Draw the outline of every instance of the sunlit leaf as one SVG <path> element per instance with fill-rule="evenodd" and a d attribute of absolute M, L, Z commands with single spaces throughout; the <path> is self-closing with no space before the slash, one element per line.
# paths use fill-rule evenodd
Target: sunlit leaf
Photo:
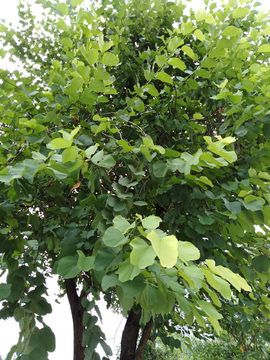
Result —
<path fill-rule="evenodd" d="M 143 219 L 142 220 L 142 224 L 144 228 L 149 229 L 156 229 L 159 225 L 161 221 L 162 220 L 158 217 L 153 215 L 151 215 Z"/>
<path fill-rule="evenodd" d="M 174 235 L 166 236 L 162 238 L 159 237 L 155 231 L 153 231 L 146 236 L 150 240 L 153 247 L 156 253 L 160 260 L 162 266 L 170 268 L 174 266 L 176 264 L 177 258 L 177 248 L 178 244 L 177 239 Z"/>
<path fill-rule="evenodd" d="M 173 58 L 169 60 L 168 63 L 173 66 L 178 68 L 179 69 L 183 71 L 186 69 L 186 66 L 184 62 L 178 58 Z"/>
<path fill-rule="evenodd" d="M 137 237 L 133 240 L 132 240 L 130 244 L 132 248 L 132 250 L 130 256 L 130 263 L 134 265 L 139 265 L 137 266 L 141 269 L 147 268 L 145 267 L 152 265 L 156 256 L 156 253 L 152 246 L 147 245 L 145 241 L 142 239 Z"/>
<path fill-rule="evenodd" d="M 199 249 L 195 247 L 192 243 L 188 242 L 178 241 L 178 252 L 179 258 L 185 262 L 192 261 L 190 260 L 195 260 L 199 259 L 200 255 Z"/>
<path fill-rule="evenodd" d="M 102 64 L 105 65 L 110 66 L 114 66 L 118 65 L 119 61 L 118 57 L 115 55 L 111 53 L 105 53 L 102 58 Z"/>
<path fill-rule="evenodd" d="M 166 83 L 173 84 L 173 80 L 172 80 L 171 76 L 164 72 L 158 72 L 155 77 L 157 79 L 161 81 Z"/>
<path fill-rule="evenodd" d="M 192 49 L 192 48 L 186 45 L 185 45 L 183 46 L 182 46 L 181 50 L 188 55 L 191 59 L 196 60 L 197 60 L 197 56 Z"/>
<path fill-rule="evenodd" d="M 69 148 L 71 146 L 72 142 L 72 140 L 69 140 L 61 138 L 57 138 L 57 139 L 52 140 L 50 144 L 51 144 L 54 149 L 58 149 Z"/>

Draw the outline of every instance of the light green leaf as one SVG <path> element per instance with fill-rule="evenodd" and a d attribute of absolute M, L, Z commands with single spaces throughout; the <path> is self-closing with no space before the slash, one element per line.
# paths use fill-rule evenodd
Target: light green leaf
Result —
<path fill-rule="evenodd" d="M 266 35 L 270 35 L 270 25 L 267 25 L 263 32 L 265 36 Z"/>
<path fill-rule="evenodd" d="M 57 6 L 57 8 L 62 14 L 67 15 L 68 15 L 69 11 L 68 7 L 66 3 L 58 3 Z"/>
<path fill-rule="evenodd" d="M 217 61 L 213 59 L 208 57 L 208 58 L 205 59 L 201 64 L 202 67 L 211 68 L 212 68 L 216 67 L 218 63 Z"/>
<path fill-rule="evenodd" d="M 244 17 L 249 14 L 249 8 L 247 7 L 243 8 L 237 7 L 233 12 L 233 18 L 240 18 Z"/>
<path fill-rule="evenodd" d="M 56 74 L 52 76 L 51 81 L 54 84 L 56 84 L 64 86 L 66 85 L 66 83 L 65 79 L 64 79 L 58 74 Z"/>
<path fill-rule="evenodd" d="M 203 280 L 204 278 L 204 273 L 202 269 L 194 265 L 193 265 L 183 268 L 183 269 L 186 275 L 187 274 L 191 279 L 194 278 L 199 278 L 197 279 Z"/>
<path fill-rule="evenodd" d="M 143 154 L 144 154 L 148 161 L 151 161 L 151 153 L 150 155 L 149 149 L 148 147 L 142 144 L 141 143 L 140 150 Z"/>
<path fill-rule="evenodd" d="M 154 85 L 148 84 L 144 87 L 144 89 L 143 90 L 147 92 L 151 95 L 155 97 L 159 96 L 159 93 Z"/>
<path fill-rule="evenodd" d="M 178 241 L 178 255 L 181 260 L 186 263 L 190 261 L 197 260 L 200 258 L 200 253 L 197 247 L 195 247 L 192 243 L 184 241 Z"/>
<path fill-rule="evenodd" d="M 96 144 L 91 146 L 85 150 L 86 155 L 88 158 L 92 158 L 90 157 L 95 153 L 98 148 L 98 144 Z"/>
<path fill-rule="evenodd" d="M 103 236 L 103 240 L 105 244 L 106 245 L 110 247 L 115 247 L 120 246 L 124 244 L 128 241 L 128 237 L 125 237 L 120 230 L 117 229 L 113 227 L 109 227 L 105 232 Z"/>
<path fill-rule="evenodd" d="M 155 59 L 159 67 L 162 67 L 166 64 L 167 60 L 165 56 L 163 55 L 158 55 L 160 56 L 156 56 Z"/>
<path fill-rule="evenodd" d="M 194 31 L 194 35 L 198 40 L 203 41 L 205 40 L 205 37 L 201 30 L 197 29 Z"/>
<path fill-rule="evenodd" d="M 48 158 L 42 154 L 41 153 L 36 151 L 32 151 L 32 158 L 35 160 L 42 160 L 44 161 Z"/>
<path fill-rule="evenodd" d="M 143 201 L 136 201 L 132 204 L 139 206 L 143 206 L 147 205 L 147 202 Z"/>
<path fill-rule="evenodd" d="M 92 157 L 91 160 L 95 165 L 106 168 L 110 168 L 114 166 L 116 162 L 112 156 L 110 155 L 104 155 L 104 154 L 103 150 L 101 150 Z"/>
<path fill-rule="evenodd" d="M 123 234 L 125 234 L 129 228 L 134 228 L 135 224 L 136 223 L 131 224 L 124 218 L 120 215 L 117 215 L 113 220 L 113 224 L 114 228 L 118 229 Z"/>
<path fill-rule="evenodd" d="M 186 66 L 184 62 L 178 58 L 173 58 L 169 60 L 168 63 L 169 64 L 172 66 L 173 66 L 183 71 L 186 69 Z"/>
<path fill-rule="evenodd" d="M 103 52 L 104 44 L 104 35 L 105 34 L 102 33 L 98 34 L 98 43 L 100 51 Z"/>
<path fill-rule="evenodd" d="M 101 61 L 103 65 L 112 66 L 117 66 L 119 64 L 119 60 L 117 56 L 113 54 L 108 52 L 109 53 L 105 53 L 102 58 L 102 61 Z"/>
<path fill-rule="evenodd" d="M 19 124 L 25 126 L 23 127 L 28 127 L 34 129 L 36 126 L 36 121 L 35 119 L 27 120 L 26 118 L 22 118 L 19 120 Z"/>
<path fill-rule="evenodd" d="M 105 90 L 104 82 L 101 80 L 91 80 L 89 84 L 89 88 L 93 91 L 98 92 L 104 92 Z"/>
<path fill-rule="evenodd" d="M 205 268 L 204 271 L 204 273 L 207 279 L 207 282 L 216 290 L 226 299 L 230 299 L 232 294 L 230 286 L 227 281 L 226 281 L 218 276 L 215 275 L 211 272 Z"/>
<path fill-rule="evenodd" d="M 84 80 L 80 77 L 76 77 L 78 78 L 74 78 L 71 82 L 69 86 L 70 86 L 76 89 L 76 90 L 80 90 L 83 84 L 84 84 Z"/>
<path fill-rule="evenodd" d="M 208 317 L 208 321 L 211 323 L 218 335 L 220 335 L 222 331 L 222 329 L 217 319 L 216 318 Z"/>
<path fill-rule="evenodd" d="M 63 19 L 59 19 L 56 25 L 57 25 L 57 29 L 60 30 L 64 30 L 62 31 L 68 32 L 69 30 L 69 28 L 66 24 Z"/>
<path fill-rule="evenodd" d="M 160 238 L 156 232 L 153 231 L 147 235 L 148 240 L 150 240 L 153 247 L 156 253 L 160 260 L 161 265 L 165 267 L 170 268 L 174 266 L 176 264 L 177 260 L 177 239 L 174 235 L 166 236 L 162 238 Z"/>
<path fill-rule="evenodd" d="M 64 94 L 68 95 L 69 97 L 73 98 L 77 96 L 77 92 L 76 88 L 71 85 L 70 85 L 66 87 L 64 91 Z"/>
<path fill-rule="evenodd" d="M 129 280 L 133 280 L 135 277 L 139 275 L 141 271 L 137 265 L 132 265 L 130 262 L 130 258 L 128 257 L 125 261 L 120 263 L 118 269 L 119 279 L 121 282 L 125 282 Z"/>
<path fill-rule="evenodd" d="M 81 250 L 77 250 L 79 257 L 77 264 L 78 268 L 83 271 L 88 271 L 92 269 L 94 269 L 94 265 L 95 257 L 93 256 L 85 256 L 85 255 Z"/>
<path fill-rule="evenodd" d="M 149 70 L 144 70 L 144 75 L 147 81 L 151 81 L 155 76 L 154 72 L 153 72 Z"/>
<path fill-rule="evenodd" d="M 256 177 L 257 175 L 257 173 L 255 169 L 251 168 L 249 170 L 248 168 L 248 173 L 250 177 Z"/>
<path fill-rule="evenodd" d="M 205 22 L 209 24 L 214 24 L 215 22 L 215 20 L 212 14 L 210 13 L 208 13 L 205 19 Z"/>
<path fill-rule="evenodd" d="M 223 36 L 226 37 L 231 37 L 236 36 L 242 33 L 242 32 L 241 28 L 238 28 L 234 26 L 230 26 L 226 27 L 223 33 Z"/>
<path fill-rule="evenodd" d="M 193 118 L 197 120 L 199 120 L 204 119 L 204 118 L 201 113 L 194 113 Z"/>
<path fill-rule="evenodd" d="M 154 150 L 158 150 L 161 154 L 165 154 L 165 150 L 162 146 L 156 145 L 154 144 L 152 139 L 148 137 L 144 137 L 143 139 L 143 143 L 148 147 Z"/>
<path fill-rule="evenodd" d="M 144 112 L 145 111 L 145 107 L 143 101 L 139 98 L 135 98 L 134 97 L 133 102 L 131 106 L 135 109 L 141 112 Z"/>
<path fill-rule="evenodd" d="M 263 209 L 263 204 L 261 200 L 253 200 L 247 203 L 244 201 L 240 199 L 240 200 L 246 209 L 252 211 L 262 211 Z"/>
<path fill-rule="evenodd" d="M 207 15 L 207 14 L 206 10 L 202 9 L 200 9 L 195 13 L 195 17 L 196 21 L 200 22 L 201 21 L 205 20 L 205 19 Z"/>
<path fill-rule="evenodd" d="M 107 127 L 107 125 L 104 121 L 103 123 L 100 123 L 95 129 L 95 135 L 96 135 L 100 132 L 104 131 Z"/>
<path fill-rule="evenodd" d="M 70 148 L 67 148 L 63 151 L 62 156 L 62 162 L 64 163 L 77 159 L 78 155 L 78 151 L 73 147 L 68 147 Z"/>
<path fill-rule="evenodd" d="M 76 7 L 77 5 L 81 5 L 84 1 L 85 0 L 71 0 L 72 7 Z"/>
<path fill-rule="evenodd" d="M 185 45 L 183 46 L 182 46 L 181 50 L 192 59 L 195 60 L 197 60 L 197 56 L 189 46 Z"/>
<path fill-rule="evenodd" d="M 175 37 L 174 37 L 169 40 L 168 47 L 168 51 L 170 52 L 174 52 L 177 48 L 183 44 L 183 40 L 178 38 L 176 35 Z"/>
<path fill-rule="evenodd" d="M 134 146 L 130 146 L 125 140 L 119 140 L 117 143 L 121 146 L 122 146 L 124 152 L 128 152 L 132 151 L 135 147 Z"/>
<path fill-rule="evenodd" d="M 214 273 L 222 277 L 232 284 L 238 291 L 241 291 L 241 288 L 246 291 L 251 291 L 251 287 L 247 284 L 246 280 L 244 279 L 239 275 L 233 272 L 228 268 L 218 265 L 220 266 L 215 266 L 215 261 L 213 260 L 207 259 L 205 261 L 210 270 Z"/>
<path fill-rule="evenodd" d="M 203 69 L 201 69 L 197 71 L 196 75 L 206 79 L 209 79 L 211 76 L 211 74 L 207 71 Z"/>
<path fill-rule="evenodd" d="M 173 85 L 173 81 L 171 77 L 171 76 L 164 72 L 158 72 L 155 77 L 157 77 L 155 78 L 163 82 L 168 83 Z"/>
<path fill-rule="evenodd" d="M 258 176 L 263 179 L 268 180 L 270 180 L 270 174 L 266 172 L 262 172 L 258 173 Z"/>
<path fill-rule="evenodd" d="M 258 52 L 261 53 L 270 52 L 270 45 L 268 44 L 264 44 L 260 46 L 259 45 Z"/>
<path fill-rule="evenodd" d="M 71 39 L 67 38 L 63 38 L 61 41 L 62 45 L 66 46 L 70 48 L 74 46 L 74 45 Z M 60 64 L 61 66 L 61 63 Z"/>
<path fill-rule="evenodd" d="M 207 185 L 211 186 L 212 188 L 214 186 L 211 180 L 204 176 L 200 176 L 199 180 Z"/>
<path fill-rule="evenodd" d="M 23 164 L 25 168 L 24 178 L 25 178 L 31 183 L 33 183 L 33 180 L 34 176 L 39 169 L 40 166 L 38 162 L 34 160 L 30 159 L 25 159 L 23 163 Z"/>
<path fill-rule="evenodd" d="M 98 58 L 99 54 L 98 50 L 95 49 L 93 48 L 89 50 L 85 55 L 86 60 L 88 61 L 89 65 L 91 65 L 91 66 L 95 64 Z"/>
<path fill-rule="evenodd" d="M 136 237 L 135 239 L 130 242 L 130 244 L 132 248 L 132 250 L 130 254 L 130 263 L 134 265 L 138 265 L 139 268 L 142 269 L 146 268 L 147 266 L 151 266 L 154 262 L 156 255 L 155 251 L 152 246 L 147 245 L 147 244 L 143 239 Z"/>
<path fill-rule="evenodd" d="M 225 56 L 226 54 L 226 53 L 225 49 L 221 48 L 214 48 L 213 50 L 209 52 L 209 57 L 212 58 L 217 57 L 215 58 L 220 58 Z"/>
<path fill-rule="evenodd" d="M 223 317 L 213 306 L 211 303 L 203 300 L 198 300 L 197 303 L 203 310 L 207 315 L 216 319 L 222 319 Z"/>
<path fill-rule="evenodd" d="M 50 142 L 50 146 L 51 144 L 52 148 L 57 149 L 67 148 L 71 146 L 72 144 L 72 140 L 69 140 L 61 138 L 56 138 L 58 139 L 54 139 Z"/>
<path fill-rule="evenodd" d="M 96 80 L 108 80 L 110 79 L 110 75 L 103 67 L 99 66 L 95 69 L 94 74 L 94 76 Z"/>
<path fill-rule="evenodd" d="M 150 215 L 142 220 L 142 224 L 144 228 L 151 230 L 156 229 L 159 225 L 162 220 L 158 217 L 153 215 Z"/>

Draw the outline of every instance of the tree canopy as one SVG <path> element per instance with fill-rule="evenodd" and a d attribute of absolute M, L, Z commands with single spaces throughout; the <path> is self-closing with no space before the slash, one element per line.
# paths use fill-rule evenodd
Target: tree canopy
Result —
<path fill-rule="evenodd" d="M 100 359 L 95 347 L 101 343 L 107 359 L 111 354 L 103 332 L 96 323 L 100 312 L 95 302 L 103 292 L 109 307 L 119 306 L 127 320 L 122 339 L 120 360 L 141 359 L 153 325 L 163 341 L 177 347 L 180 342 L 167 335 L 185 325 L 192 326 L 195 334 L 212 331 L 219 335 L 226 327 L 226 319 L 237 311 L 238 326 L 247 331 L 259 319 L 265 323 L 269 321 L 270 300 L 268 296 L 269 279 L 270 173 L 270 124 L 269 13 L 255 10 L 259 3 L 231 0 L 219 7 L 213 1 L 205 0 L 205 9 L 193 10 L 187 15 L 183 1 L 103 0 L 98 4 L 75 0 L 60 1 L 35 0 L 44 10 L 42 20 L 36 20 L 29 7 L 19 4 L 20 29 L 0 22 L 0 34 L 3 44 L 0 55 L 23 64 L 24 72 L 0 70 L 0 218 L 0 265 L 7 278 L 0 286 L 1 318 L 13 317 L 20 323 L 20 337 L 7 357 L 23 360 L 46 359 L 55 348 L 54 333 L 43 321 L 43 316 L 51 312 L 51 306 L 46 299 L 46 278 L 52 274 L 58 274 L 60 288 L 68 294 L 74 325 L 74 360 Z M 260 335 L 269 341 L 270 333 L 266 326 Z M 140 341 L 136 347 L 141 328 Z"/>

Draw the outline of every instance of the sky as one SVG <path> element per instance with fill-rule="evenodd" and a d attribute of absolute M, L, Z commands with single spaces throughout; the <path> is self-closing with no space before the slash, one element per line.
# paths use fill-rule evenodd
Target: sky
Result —
<path fill-rule="evenodd" d="M 51 327 L 56 336 L 56 351 L 49 354 L 49 360 L 57 360 L 62 359 L 69 360 L 73 360 L 73 339 L 71 315 L 68 302 L 66 297 L 60 299 L 60 304 L 55 303 L 57 288 L 57 284 L 55 276 L 47 283 L 49 297 L 49 301 L 53 308 L 53 312 L 44 318 L 45 323 Z M 101 326 L 102 331 L 105 332 L 108 345 L 110 345 L 115 355 L 117 348 L 121 340 L 121 335 L 126 321 L 122 317 L 107 310 L 102 300 L 99 304 L 103 319 Z M 13 344 L 17 343 L 19 327 L 17 322 L 11 318 L 7 320 L 0 320 L 0 355 L 5 357 Z M 5 19 L 7 23 L 12 22 L 14 26 L 18 23 L 17 8 L 19 0 L 9 0 L 5 1 L 5 6 L 3 6 L 4 0 L 1 0 L 2 5 L 0 9 L 0 18 Z M 192 0 L 190 4 L 195 9 L 205 8 L 203 0 Z M 0 66 L 2 69 L 7 68 L 13 70 L 10 64 L 6 61 L 0 59 Z M 259 0 L 262 4 L 262 9 L 270 9 L 270 4 L 269 0 Z M 110 358 L 115 360 L 116 356 Z M 34 0 L 29 0 L 31 4 Z M 215 1 L 220 4 L 220 0 Z M 101 351 L 99 355 L 103 355 Z"/>

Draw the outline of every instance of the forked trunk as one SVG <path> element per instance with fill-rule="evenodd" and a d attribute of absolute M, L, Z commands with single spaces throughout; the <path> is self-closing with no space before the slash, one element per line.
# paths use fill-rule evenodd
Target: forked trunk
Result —
<path fill-rule="evenodd" d="M 143 331 L 138 347 L 137 346 L 138 338 L 140 327 L 139 320 L 140 322 L 141 312 L 137 314 L 131 310 L 127 319 L 125 327 L 123 331 L 121 343 L 121 349 L 120 360 L 142 360 L 145 349 L 146 344 L 150 336 L 151 331 L 153 323 L 152 319 L 147 323 Z"/>

